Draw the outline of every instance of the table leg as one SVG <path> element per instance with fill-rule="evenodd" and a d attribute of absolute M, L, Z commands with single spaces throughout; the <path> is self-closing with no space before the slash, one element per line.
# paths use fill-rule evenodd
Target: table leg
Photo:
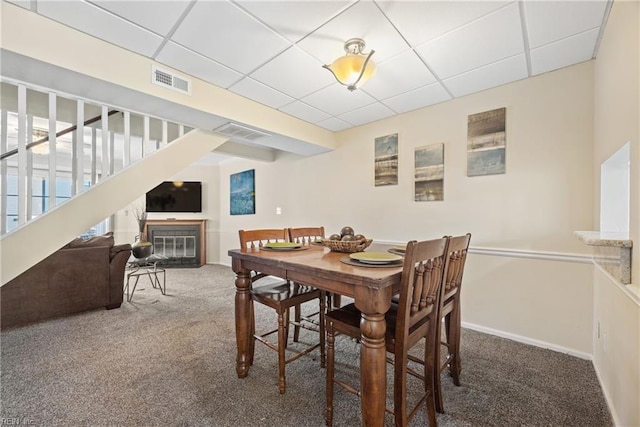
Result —
<path fill-rule="evenodd" d="M 361 403 L 364 426 L 384 426 L 386 391 L 386 361 L 385 336 L 386 326 L 383 315 L 367 315 L 363 313 L 361 320 L 361 353 L 360 357 L 361 367 Z"/>
<path fill-rule="evenodd" d="M 361 405 L 363 425 L 368 427 L 375 426 L 380 427 L 384 426 L 386 398 L 386 354 L 385 339 L 386 325 L 384 317 L 390 306 L 391 295 L 390 290 L 380 290 L 366 289 L 356 293 L 356 306 L 362 313 L 360 325 L 361 333 L 361 353 L 360 357 L 361 369 L 360 377 Z"/>
<path fill-rule="evenodd" d="M 247 377 L 253 357 L 252 332 L 253 328 L 252 303 L 250 289 L 250 272 L 241 268 L 233 268 L 237 276 L 235 282 L 236 289 L 235 302 L 235 314 L 236 336 L 237 349 L 236 366 L 237 374 L 239 378 Z"/>

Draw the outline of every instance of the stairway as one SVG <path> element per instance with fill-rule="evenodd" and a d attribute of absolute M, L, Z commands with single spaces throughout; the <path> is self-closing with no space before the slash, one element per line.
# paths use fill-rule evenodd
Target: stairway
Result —
<path fill-rule="evenodd" d="M 125 207 L 159 182 L 170 177 L 225 142 L 226 138 L 201 130 L 193 130 L 136 163 L 101 181 L 90 188 L 0 238 L 1 284 L 3 285 L 89 228 L 115 212 Z"/>
<path fill-rule="evenodd" d="M 0 207 L 3 234 L 0 238 L 0 278 L 3 285 L 71 240 L 128 205 L 160 182 L 169 178 L 227 141 L 227 137 L 197 129 L 184 131 L 184 126 L 162 120 L 102 106 L 86 105 L 80 100 L 71 100 L 52 93 L 44 93 L 21 84 L 11 86 L 2 82 L 3 95 L 0 122 L 0 176 L 1 180 Z M 40 189 L 32 184 L 37 173 L 46 181 L 50 195 L 41 197 L 44 212 L 37 215 L 31 205 Z M 55 188 L 61 176 L 68 176 L 72 183 L 70 198 L 61 202 Z M 8 206 L 17 210 L 18 224 L 12 229 L 7 227 Z M 45 145 L 53 151 L 39 165 L 36 149 Z M 9 200 L 7 178 L 13 179 L 17 189 Z M 76 124 L 63 130 L 56 129 L 60 122 Z M 43 127 L 39 129 L 34 126 L 39 117 Z M 115 134 L 120 139 L 120 145 L 114 141 Z M 64 149 L 69 151 L 66 156 L 60 156 Z M 92 118 L 85 120 L 85 113 Z"/>

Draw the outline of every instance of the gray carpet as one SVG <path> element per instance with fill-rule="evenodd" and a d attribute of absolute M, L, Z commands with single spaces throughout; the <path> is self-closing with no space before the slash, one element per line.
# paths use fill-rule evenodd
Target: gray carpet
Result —
<path fill-rule="evenodd" d="M 124 302 L 120 309 L 95 311 L 4 331 L 0 334 L 1 356 L 1 416 L 4 424 L 15 421 L 34 426 L 324 426 L 325 372 L 319 366 L 318 353 L 313 353 L 287 366 L 287 394 L 278 394 L 276 353 L 257 342 L 254 364 L 247 379 L 238 379 L 235 372 L 234 275 L 228 267 L 208 265 L 198 269 L 167 269 L 167 296 L 141 281 L 131 303 Z M 440 426 L 609 426 L 613 424 L 591 363 L 571 356 L 464 329 L 462 340 L 463 364 L 462 385 L 455 388 L 448 377 L 443 377 L 446 413 L 438 416 Z M 337 375 L 357 383 L 358 346 L 355 342 L 340 336 L 337 340 Z M 358 397 L 336 388 L 335 426 L 360 426 Z M 257 327 L 275 324 L 275 313 L 258 305 L 256 309 Z M 411 425 L 427 425 L 423 410 Z M 301 338 L 307 341 L 318 339 L 310 331 Z M 389 414 L 385 424 L 394 425 Z M 411 383 L 410 387 L 417 390 L 419 384 Z"/>

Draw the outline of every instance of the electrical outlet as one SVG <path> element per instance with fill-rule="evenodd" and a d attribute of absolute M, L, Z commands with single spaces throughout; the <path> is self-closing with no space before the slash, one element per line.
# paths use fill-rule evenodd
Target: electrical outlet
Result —
<path fill-rule="evenodd" d="M 276 215 L 280 215 L 282 214 L 282 210 L 281 207 L 276 207 Z"/>
<path fill-rule="evenodd" d="M 600 320 L 597 320 L 596 325 L 596 335 L 599 342 L 600 340 L 600 344 L 604 352 L 606 352 L 607 348 L 607 338 L 605 333 L 602 327 Z"/>

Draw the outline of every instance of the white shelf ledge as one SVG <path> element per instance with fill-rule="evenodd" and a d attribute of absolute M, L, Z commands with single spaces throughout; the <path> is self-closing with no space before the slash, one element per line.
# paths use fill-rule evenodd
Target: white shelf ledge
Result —
<path fill-rule="evenodd" d="M 633 246 L 631 240 L 629 240 L 628 233 L 618 233 L 594 231 L 575 231 L 576 236 L 585 243 L 590 246 L 604 246 L 617 247 L 630 248 Z"/>
<path fill-rule="evenodd" d="M 593 231 L 575 231 L 576 236 L 586 244 L 593 247 L 593 258 L 594 262 L 610 273 L 613 277 L 621 283 L 626 285 L 631 283 L 631 254 L 633 243 L 629 238 L 627 233 L 616 233 Z"/>

